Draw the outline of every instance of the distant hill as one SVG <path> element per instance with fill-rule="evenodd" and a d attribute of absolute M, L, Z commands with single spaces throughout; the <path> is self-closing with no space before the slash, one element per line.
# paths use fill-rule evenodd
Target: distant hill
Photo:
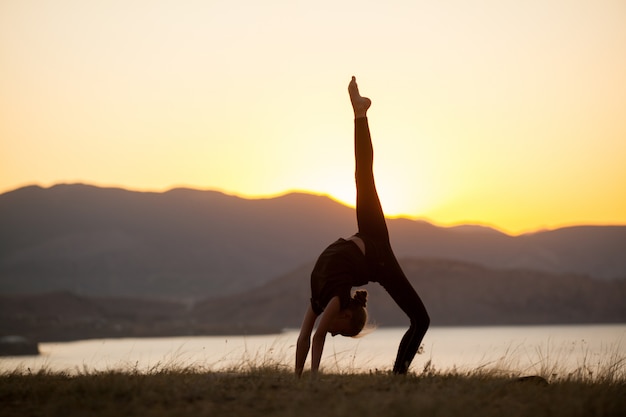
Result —
<path fill-rule="evenodd" d="M 64 341 L 100 338 L 141 337 L 165 337 L 194 335 L 262 333 L 277 332 L 279 328 L 252 324 L 234 325 L 230 323 L 216 323 L 203 320 L 198 322 L 189 313 L 189 306 L 182 302 L 128 298 L 93 297 L 81 296 L 67 292 L 58 292 L 34 295 L 0 295 L 0 335 L 20 335 L 36 342 Z"/>
<path fill-rule="evenodd" d="M 38 295 L 0 295 L 0 334 L 20 334 L 36 341 L 51 341 L 111 337 L 170 336 L 224 334 L 250 334 L 272 332 L 299 327 L 310 295 L 308 273 L 312 265 L 308 264 L 258 287 L 235 295 L 203 300 L 195 304 L 138 299 L 77 296 L 67 292 Z M 433 325 L 500 325 L 547 324 L 626 323 L 626 280 L 598 280 L 579 275 L 546 273 L 527 270 L 508 270 L 492 269 L 465 262 L 422 259 L 402 259 L 401 263 L 427 306 Z M 369 293 L 368 309 L 371 321 L 381 326 L 408 326 L 408 320 L 380 285 L 372 282 L 365 287 Z"/>
<path fill-rule="evenodd" d="M 325 246 L 338 237 L 351 235 L 357 229 L 353 210 L 327 197 L 297 193 L 266 199 L 245 199 L 211 191 L 176 189 L 162 193 L 139 192 L 74 184 L 45 188 L 30 186 L 0 195 L 0 294 L 35 294 L 56 291 L 68 291 L 81 295 L 124 297 L 155 297 L 177 300 L 224 296 L 260 286 L 303 265 L 310 265 Z M 512 237 L 489 228 L 475 227 L 441 228 L 419 220 L 394 219 L 388 221 L 393 245 L 398 258 L 429 258 L 468 262 L 489 268 L 534 270 L 548 273 L 584 275 L 603 280 L 626 279 L 626 226 L 579 226 Z"/>

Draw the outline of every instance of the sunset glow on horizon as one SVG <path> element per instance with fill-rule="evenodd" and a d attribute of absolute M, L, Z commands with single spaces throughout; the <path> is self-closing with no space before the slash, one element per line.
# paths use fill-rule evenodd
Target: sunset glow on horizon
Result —
<path fill-rule="evenodd" d="M 178 186 L 215 190 L 246 197 L 274 196 L 295 190 L 327 195 L 351 206 L 354 201 L 353 120 L 346 85 L 355 74 L 362 93 L 374 101 L 369 116 L 375 152 L 375 175 L 383 207 L 388 215 L 424 219 L 439 225 L 482 224 L 513 234 L 579 224 L 626 224 L 626 3 L 620 0 L 484 1 L 296 2 L 138 0 L 97 2 L 74 0 L 0 2 L 0 194 L 30 184 L 84 183 L 158 192 Z"/>

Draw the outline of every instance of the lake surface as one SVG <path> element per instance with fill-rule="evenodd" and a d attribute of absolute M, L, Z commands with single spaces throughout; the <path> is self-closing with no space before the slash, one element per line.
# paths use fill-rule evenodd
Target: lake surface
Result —
<path fill-rule="evenodd" d="M 571 326 L 447 327 L 432 327 L 423 341 L 423 353 L 416 356 L 411 368 L 413 372 L 421 372 L 428 363 L 437 370 L 469 370 L 481 368 L 511 370 L 525 374 L 564 375 L 577 370 L 594 373 L 600 372 L 611 365 L 620 364 L 623 375 L 626 367 L 626 325 L 575 325 Z M 106 339 L 40 344 L 41 355 L 30 357 L 6 357 L 0 359 L 0 372 L 17 370 L 35 372 L 43 368 L 55 371 L 86 372 L 122 369 L 144 372 L 172 367 L 195 367 L 206 370 L 246 369 L 258 365 L 277 365 L 293 368 L 298 330 L 287 330 L 281 334 L 254 336 L 215 336 L 160 338 Z M 372 370 L 391 370 L 397 348 L 406 328 L 380 328 L 360 339 L 327 336 L 322 363 L 323 368 L 332 372 L 368 372 Z"/>

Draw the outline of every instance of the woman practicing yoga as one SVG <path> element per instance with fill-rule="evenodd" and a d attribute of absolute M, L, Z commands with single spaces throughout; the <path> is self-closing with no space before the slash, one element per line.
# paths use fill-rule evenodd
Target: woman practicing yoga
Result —
<path fill-rule="evenodd" d="M 361 289 L 351 296 L 351 289 L 372 282 L 379 282 L 410 319 L 410 326 L 401 341 L 393 369 L 394 373 L 405 375 L 429 326 L 430 320 L 422 301 L 404 274 L 393 253 L 385 220 L 375 186 L 373 171 L 373 151 L 366 112 L 371 104 L 370 99 L 360 96 L 355 77 L 352 77 L 348 89 L 355 116 L 355 148 L 356 210 L 358 233 L 347 239 L 340 238 L 325 249 L 318 259 L 311 274 L 311 299 L 304 317 L 297 342 L 295 372 L 300 377 L 310 348 L 312 352 L 311 370 L 314 374 L 318 371 L 327 332 L 332 335 L 355 336 L 361 332 L 367 320 L 366 302 L 368 293 Z M 319 316 L 320 320 L 311 343 L 311 333 Z"/>

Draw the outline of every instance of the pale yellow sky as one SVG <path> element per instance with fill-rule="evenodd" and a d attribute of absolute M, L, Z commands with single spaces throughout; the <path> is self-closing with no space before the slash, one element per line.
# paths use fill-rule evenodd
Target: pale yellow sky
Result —
<path fill-rule="evenodd" d="M 363 1 L 210 1 L 129 0 L 119 1 L 44 0 L 0 0 L 0 193 L 31 184 L 47 186 L 61 182 L 80 182 L 142 190 L 165 190 L 174 186 L 214 189 L 245 196 L 277 195 L 294 189 L 326 194 L 351 204 L 354 198 L 352 134 L 352 117 L 346 89 L 350 77 L 356 74 L 362 92 L 374 100 L 369 114 L 376 155 L 376 180 L 386 213 L 422 218 L 444 225 L 463 223 L 489 224 L 511 234 L 575 224 L 626 224 L 626 4 L 623 0 Z"/>

